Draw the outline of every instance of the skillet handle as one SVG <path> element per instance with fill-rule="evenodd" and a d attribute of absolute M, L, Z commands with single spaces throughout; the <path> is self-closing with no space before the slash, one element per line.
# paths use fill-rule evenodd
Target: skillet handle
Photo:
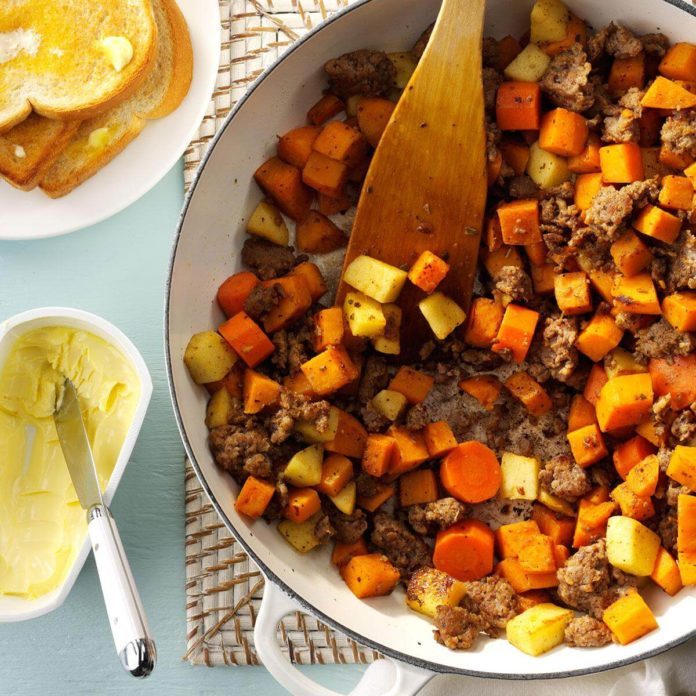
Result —
<path fill-rule="evenodd" d="M 255 622 L 254 639 L 256 650 L 264 665 L 275 679 L 294 696 L 342 696 L 341 694 L 318 684 L 304 674 L 282 654 L 277 638 L 278 622 L 287 615 L 299 611 L 305 611 L 302 607 L 266 578 L 263 600 Z M 368 667 L 360 681 L 348 696 L 413 696 L 434 676 L 432 672 L 394 660 L 387 658 L 376 661 Z"/>

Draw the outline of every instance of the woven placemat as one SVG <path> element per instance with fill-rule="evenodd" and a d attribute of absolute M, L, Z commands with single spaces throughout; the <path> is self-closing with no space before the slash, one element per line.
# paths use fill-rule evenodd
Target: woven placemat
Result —
<path fill-rule="evenodd" d="M 186 546 L 187 648 L 184 658 L 195 665 L 259 665 L 253 644 L 253 626 L 263 591 L 263 579 L 258 569 L 227 530 L 202 489 L 188 461 L 185 474 Z M 226 116 L 254 79 L 300 36 L 313 26 L 353 0 L 219 0 L 223 32 L 219 73 L 215 93 L 197 137 L 185 154 L 185 185 L 189 186 L 205 149 Z M 333 631 L 312 617 L 298 613 L 282 621 L 278 638 L 290 659 L 298 663 L 368 663 L 379 657 L 378 653 L 364 648 L 342 634 Z"/>

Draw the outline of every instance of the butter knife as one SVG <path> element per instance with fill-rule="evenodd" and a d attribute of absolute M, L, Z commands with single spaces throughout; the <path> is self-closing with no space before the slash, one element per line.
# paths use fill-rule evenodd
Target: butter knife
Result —
<path fill-rule="evenodd" d="M 123 666 L 133 677 L 146 677 L 152 672 L 156 659 L 156 647 L 151 637 L 143 607 L 113 518 L 103 500 L 76 390 L 71 381 L 66 379 L 57 402 L 54 419 L 60 443 L 79 501 L 87 516 L 88 529 L 115 646 Z"/>

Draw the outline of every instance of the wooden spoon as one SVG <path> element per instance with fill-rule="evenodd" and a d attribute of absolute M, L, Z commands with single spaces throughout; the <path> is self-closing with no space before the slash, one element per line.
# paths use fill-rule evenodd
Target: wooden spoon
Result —
<path fill-rule="evenodd" d="M 363 185 L 343 269 L 358 255 L 365 254 L 399 267 L 408 268 L 425 249 L 449 260 L 452 269 L 438 288 L 468 311 L 476 267 L 487 191 L 485 156 L 485 133 L 481 51 L 485 0 L 444 0 L 427 47 L 382 136 Z M 403 311 L 400 360 L 413 361 L 423 343 L 434 337 L 417 304 L 426 295 L 408 281 L 397 300 Z M 340 279 L 336 303 L 342 306 L 346 291 L 351 289 Z"/>

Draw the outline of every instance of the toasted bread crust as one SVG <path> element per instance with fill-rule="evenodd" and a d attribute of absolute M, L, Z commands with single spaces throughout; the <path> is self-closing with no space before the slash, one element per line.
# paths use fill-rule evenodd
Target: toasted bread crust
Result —
<path fill-rule="evenodd" d="M 72 36 L 78 40 L 63 45 L 71 47 L 59 56 L 48 53 L 56 46 L 49 46 L 51 38 L 55 38 L 56 8 L 48 8 L 40 1 L 38 6 L 33 6 L 37 0 L 2 0 L 10 3 L 6 15 L 9 25 L 5 27 L 0 16 L 0 32 L 13 29 L 13 16 L 18 12 L 41 39 L 37 50 L 29 54 L 22 54 L 4 63 L 0 81 L 0 134 L 22 121 L 33 111 L 54 120 L 70 120 L 90 118 L 117 106 L 135 93 L 150 71 L 156 56 L 157 29 L 150 0 L 139 0 L 135 10 L 133 4 L 118 0 L 114 0 L 97 9 L 92 8 L 88 2 L 85 7 L 78 7 L 83 0 L 74 0 L 77 7 L 75 15 L 101 11 L 103 17 L 121 11 L 127 16 L 137 11 L 139 21 L 137 42 L 131 34 L 134 53 L 132 60 L 120 73 L 110 72 L 104 81 L 104 71 L 84 69 L 84 80 L 67 97 L 59 69 L 47 68 L 69 60 L 75 55 L 93 55 L 92 62 L 83 61 L 86 66 L 95 65 L 99 58 L 92 36 L 87 32 L 73 32 Z M 12 102 L 9 96 L 3 104 L 2 94 L 12 95 Z"/>

